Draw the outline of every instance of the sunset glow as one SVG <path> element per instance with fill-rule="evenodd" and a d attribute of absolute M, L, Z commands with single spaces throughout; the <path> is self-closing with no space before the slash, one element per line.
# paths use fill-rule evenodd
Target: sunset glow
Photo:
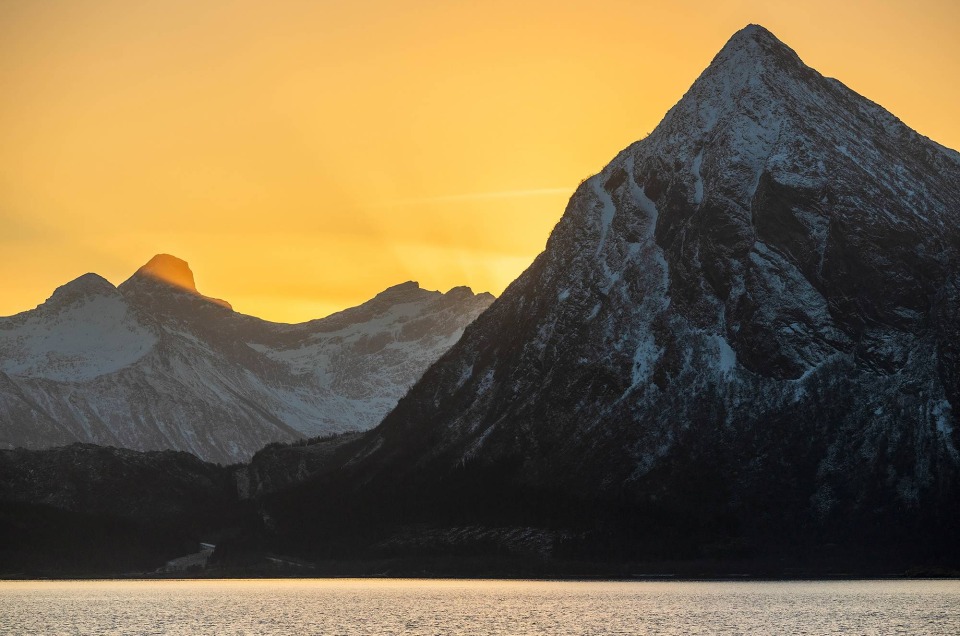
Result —
<path fill-rule="evenodd" d="M 61 3 L 11 0 L 0 4 L 0 275 L 0 316 L 23 311 L 43 301 L 55 287 L 91 270 L 118 284 L 158 252 L 188 260 L 201 293 L 229 301 L 236 310 L 279 321 L 305 321 L 363 301 L 389 286 L 409 279 L 442 291 L 461 284 L 498 294 L 535 258 L 578 182 L 602 168 L 619 150 L 650 132 L 732 34 L 748 23 L 764 24 L 810 64 L 884 106 L 920 133 L 959 149 L 960 5 L 956 0 L 906 2 L 645 2 L 617 0 L 586 2 L 438 2 L 372 0 L 305 2 L 74 1 Z"/>

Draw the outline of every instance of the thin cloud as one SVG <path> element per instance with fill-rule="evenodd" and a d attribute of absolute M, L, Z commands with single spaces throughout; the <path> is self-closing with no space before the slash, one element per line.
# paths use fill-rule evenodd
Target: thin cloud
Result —
<path fill-rule="evenodd" d="M 532 197 L 558 196 L 563 195 L 568 196 L 573 193 L 573 188 L 542 188 L 537 189 L 502 191 L 470 193 L 398 200 L 385 205 L 384 207 L 395 207 L 427 204 L 463 202 Z"/>

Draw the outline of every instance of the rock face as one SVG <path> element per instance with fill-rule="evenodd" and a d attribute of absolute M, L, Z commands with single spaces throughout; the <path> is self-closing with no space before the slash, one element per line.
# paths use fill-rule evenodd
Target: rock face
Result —
<path fill-rule="evenodd" d="M 760 26 L 750 26 L 735 34 L 653 133 L 623 150 L 604 170 L 580 184 L 542 254 L 425 374 L 345 467 L 351 478 L 319 484 L 311 496 L 334 502 L 330 487 L 353 487 L 351 497 L 382 507 L 388 497 L 405 501 L 386 508 L 380 523 L 455 523 L 469 517 L 487 524 L 535 524 L 576 529 L 566 545 L 572 554 L 713 557 L 778 546 L 864 544 L 888 555 L 905 546 L 942 546 L 959 529 L 960 401 L 960 155 L 916 133 L 879 106 L 805 65 L 793 51 Z"/>
<path fill-rule="evenodd" d="M 267 443 L 353 430 L 365 430 L 375 426 L 427 367 L 458 339 L 462 331 L 493 299 L 458 287 L 445 294 L 424 290 L 412 281 L 390 288 L 364 304 L 323 319 L 293 325 L 268 322 L 232 311 L 228 303 L 199 294 L 187 263 L 168 255 L 158 255 L 117 288 L 96 274 L 85 275 L 61 287 L 39 308 L 0 320 L 0 447 L 46 448 L 78 441 L 143 450 L 174 449 L 188 451 L 206 460 L 226 463 L 246 460 Z"/>
<path fill-rule="evenodd" d="M 230 467 L 236 481 L 238 496 L 243 500 L 256 500 L 273 493 L 295 487 L 330 471 L 339 469 L 345 461 L 350 460 L 364 440 L 364 432 L 348 432 L 291 444 L 273 443 L 258 451 L 248 463 Z"/>

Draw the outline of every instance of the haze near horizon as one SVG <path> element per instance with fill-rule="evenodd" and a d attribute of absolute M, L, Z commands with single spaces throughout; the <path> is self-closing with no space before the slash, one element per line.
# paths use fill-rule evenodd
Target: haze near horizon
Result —
<path fill-rule="evenodd" d="M 960 71 L 960 6 L 949 2 L 773 5 L 759 2 L 715 3 L 547 2 L 436 5 L 369 0 L 355 3 L 136 3 L 96 1 L 57 5 L 11 1 L 0 6 L 0 79 L 9 98 L 0 103 L 0 275 L 6 283 L 0 315 L 17 313 L 41 303 L 55 287 L 91 270 L 119 284 L 155 253 L 172 253 L 190 262 L 204 294 L 226 299 L 240 312 L 289 323 L 315 318 L 364 301 L 387 287 L 411 278 L 430 290 L 460 285 L 498 294 L 537 256 L 578 181 L 598 171 L 617 151 L 650 132 L 732 34 L 748 23 L 764 24 L 811 65 L 881 104 L 920 132 L 952 148 L 960 147 L 960 126 L 955 117 Z"/>

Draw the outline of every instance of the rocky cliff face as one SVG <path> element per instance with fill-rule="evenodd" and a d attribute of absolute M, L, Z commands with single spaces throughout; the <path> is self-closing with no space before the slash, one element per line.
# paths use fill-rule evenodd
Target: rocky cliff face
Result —
<path fill-rule="evenodd" d="M 423 290 L 413 281 L 392 287 L 366 303 L 327 318 L 294 325 L 272 323 L 232 311 L 228 303 L 199 294 L 187 263 L 167 255 L 158 255 L 118 288 L 93 273 L 62 286 L 39 308 L 0 320 L 0 446 L 42 448 L 80 441 L 144 450 L 175 449 L 191 452 L 204 459 L 226 463 L 246 460 L 267 443 L 374 427 L 434 360 L 458 339 L 464 327 L 492 301 L 490 294 L 473 294 L 468 288 L 456 288 L 445 294 Z"/>
<path fill-rule="evenodd" d="M 353 456 L 357 448 L 364 440 L 364 432 L 349 432 L 291 444 L 273 443 L 258 451 L 248 463 L 230 467 L 236 486 L 238 497 L 242 500 L 256 500 L 274 493 L 299 486 L 338 469 Z"/>
<path fill-rule="evenodd" d="M 960 527 L 957 331 L 960 267 L 960 155 L 914 132 L 881 107 L 803 64 L 796 54 L 762 27 L 749 26 L 735 35 L 651 135 L 629 146 L 598 174 L 580 184 L 542 254 L 425 374 L 347 466 L 354 498 L 376 500 L 371 493 L 382 488 L 407 502 L 391 508 L 394 521 L 451 519 L 473 499 L 483 522 L 585 526 L 579 550 L 708 555 L 745 546 L 850 543 L 904 545 L 936 536 L 941 542 Z M 557 512 L 560 506 L 596 514 L 594 525 Z M 320 485 L 314 497 L 334 497 Z"/>

